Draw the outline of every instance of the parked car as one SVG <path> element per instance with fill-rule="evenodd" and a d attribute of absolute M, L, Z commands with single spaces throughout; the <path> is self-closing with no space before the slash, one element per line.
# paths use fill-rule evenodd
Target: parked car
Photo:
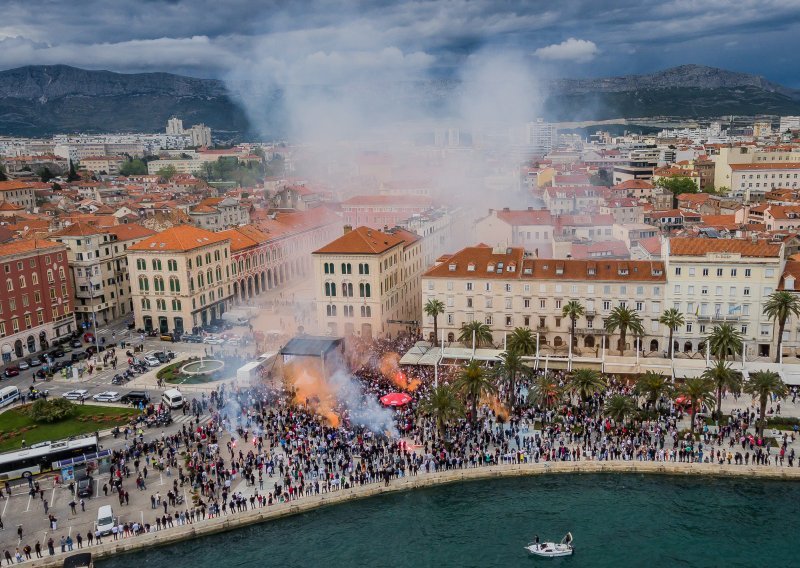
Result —
<path fill-rule="evenodd" d="M 20 375 L 20 370 L 18 367 L 14 366 L 9 366 L 11 367 L 8 367 L 4 370 L 3 375 L 7 378 L 8 378 Z"/>
<path fill-rule="evenodd" d="M 65 355 L 65 351 L 61 347 L 57 347 L 50 352 L 50 357 L 54 359 L 62 357 Z"/>
<path fill-rule="evenodd" d="M 152 354 L 152 356 L 158 359 L 161 364 L 166 363 L 170 360 L 166 353 L 160 351 Z"/>
<path fill-rule="evenodd" d="M 135 405 L 141 402 L 145 404 L 148 404 L 150 400 L 150 397 L 147 391 L 139 390 L 131 391 L 121 397 L 120 402 L 128 404 Z"/>
<path fill-rule="evenodd" d="M 93 396 L 92 399 L 98 402 L 116 402 L 120 401 L 121 397 L 120 393 L 116 391 L 104 391 Z"/>
<path fill-rule="evenodd" d="M 86 398 L 88 394 L 88 390 L 84 389 L 76 389 L 64 393 L 61 397 L 71 400 L 81 400 Z"/>
<path fill-rule="evenodd" d="M 30 368 L 30 367 L 29 363 L 25 360 L 21 360 L 20 362 L 19 360 L 18 366 L 20 370 L 26 370 Z"/>
<path fill-rule="evenodd" d="M 148 366 L 153 367 L 159 366 L 162 362 L 157 358 L 153 356 L 147 356 L 143 358 L 145 362 Z"/>
<path fill-rule="evenodd" d="M 203 341 L 204 344 L 216 345 L 220 345 L 225 343 L 225 340 L 221 338 L 214 336 L 211 335 L 204 338 Z"/>
<path fill-rule="evenodd" d="M 82 343 L 80 340 L 76 339 L 74 340 L 72 340 L 70 344 L 73 348 L 81 348 L 83 344 Z"/>
<path fill-rule="evenodd" d="M 198 335 L 188 334 L 183 334 L 181 338 L 181 341 L 189 343 L 201 343 L 204 341 L 203 340 L 202 336 Z"/>
<path fill-rule="evenodd" d="M 91 497 L 93 493 L 94 485 L 94 479 L 90 476 L 82 476 L 77 481 L 77 495 L 80 497 Z"/>
<path fill-rule="evenodd" d="M 71 356 L 71 360 L 74 364 L 74 362 L 89 358 L 91 356 L 86 352 L 79 352 L 77 353 L 72 353 Z"/>
<path fill-rule="evenodd" d="M 37 356 L 35 356 L 28 359 L 28 362 L 31 367 L 35 367 L 43 365 L 42 364 L 42 360 Z"/>
<path fill-rule="evenodd" d="M 167 333 L 165 334 L 161 334 L 160 336 L 160 340 L 163 341 L 174 342 L 174 338 L 172 334 Z"/>

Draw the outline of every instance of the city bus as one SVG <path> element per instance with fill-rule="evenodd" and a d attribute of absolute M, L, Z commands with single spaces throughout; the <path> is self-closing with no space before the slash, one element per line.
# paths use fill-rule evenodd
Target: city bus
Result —
<path fill-rule="evenodd" d="M 62 440 L 54 442 L 41 442 L 21 450 L 0 454 L 0 481 L 4 481 L 24 477 L 30 477 L 39 473 L 49 471 L 57 467 L 57 462 L 71 458 L 83 457 L 97 454 L 99 449 L 97 436 L 92 435 L 80 438 Z"/>
<path fill-rule="evenodd" d="M 0 389 L 0 408 L 11 404 L 16 401 L 20 399 L 20 392 L 17 386 L 8 386 Z"/>

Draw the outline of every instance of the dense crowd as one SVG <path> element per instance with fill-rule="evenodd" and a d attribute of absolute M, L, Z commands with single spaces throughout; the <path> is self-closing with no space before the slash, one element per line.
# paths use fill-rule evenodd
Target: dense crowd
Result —
<path fill-rule="evenodd" d="M 335 426 L 315 412 L 312 405 L 292 402 L 292 394 L 279 384 L 217 389 L 192 401 L 186 410 L 194 419 L 175 433 L 146 436 L 141 426 L 130 429 L 124 446 L 114 451 L 107 477 L 102 480 L 104 495 L 115 494 L 123 511 L 129 506 L 130 491 L 150 492 L 151 515 L 140 521 L 121 522 L 105 537 L 97 531 L 56 536 L 58 523 L 53 516 L 51 538 L 22 545 L 27 536 L 19 526 L 20 549 L 3 553 L 8 564 L 48 554 L 83 548 L 108 539 L 122 539 L 255 509 L 371 483 L 390 484 L 392 479 L 438 471 L 511 463 L 595 460 L 627 460 L 785 466 L 794 467 L 794 432 L 786 432 L 776 444 L 751 434 L 755 408 L 746 406 L 732 412 L 717 426 L 698 419 L 699 439 L 693 441 L 686 432 L 683 408 L 662 397 L 650 419 L 620 423 L 603 414 L 605 398 L 617 393 L 631 394 L 628 383 L 611 377 L 607 390 L 584 399 L 574 394 L 552 409 L 528 404 L 526 393 L 533 378 L 520 381 L 514 394 L 500 391 L 499 397 L 515 399 L 514 409 L 500 412 L 495 404 L 480 404 L 477 417 L 466 415 L 441 429 L 434 417 L 419 412 L 419 403 L 432 392 L 433 376 L 429 368 L 397 366 L 398 356 L 414 344 L 414 336 L 354 345 L 348 355 L 365 402 L 405 387 L 413 395 L 410 403 L 391 411 L 397 435 L 375 432 L 348 419 L 350 408 L 336 408 L 343 420 Z M 148 477 L 157 472 L 171 480 L 165 495 L 148 490 Z M 454 381 L 459 368 L 441 368 L 437 377 L 440 382 Z M 551 371 L 554 380 L 564 385 L 569 378 L 561 371 Z M 143 410 L 145 415 L 167 411 L 153 404 Z"/>

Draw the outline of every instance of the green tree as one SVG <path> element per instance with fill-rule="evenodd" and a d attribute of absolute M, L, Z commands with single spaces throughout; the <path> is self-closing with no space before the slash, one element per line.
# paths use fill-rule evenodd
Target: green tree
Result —
<path fill-rule="evenodd" d="M 655 408 L 657 402 L 660 397 L 671 392 L 672 387 L 668 378 L 651 370 L 638 376 L 635 384 L 634 391 L 638 396 L 642 396 L 646 401 L 646 408 L 652 407 Z"/>
<path fill-rule="evenodd" d="M 4 164 L 0 163 L 0 181 L 7 181 L 8 178 L 7 178 L 5 166 Z"/>
<path fill-rule="evenodd" d="M 148 172 L 147 165 L 143 160 L 139 159 L 134 159 L 125 162 L 121 165 L 119 171 L 120 175 L 124 176 L 139 175 L 144 175 Z"/>
<path fill-rule="evenodd" d="M 490 376 L 486 373 L 484 369 L 476 360 L 472 360 L 466 366 L 462 368 L 456 381 L 455 386 L 467 399 L 470 403 L 471 407 L 470 415 L 473 425 L 477 420 L 477 408 L 479 400 L 485 395 L 496 393 L 496 388 Z"/>
<path fill-rule="evenodd" d="M 779 397 L 784 397 L 787 393 L 787 387 L 776 372 L 768 371 L 758 371 L 750 374 L 750 378 L 744 385 L 745 392 L 759 399 L 759 421 L 757 427 L 757 434 L 762 437 L 766 425 L 765 416 L 767 403 L 773 395 Z"/>
<path fill-rule="evenodd" d="M 170 164 L 166 166 L 159 168 L 156 173 L 159 177 L 167 181 L 171 180 L 175 176 L 177 172 L 175 166 Z"/>
<path fill-rule="evenodd" d="M 507 351 L 499 354 L 500 362 L 495 368 L 496 376 L 503 382 L 507 384 L 507 402 L 512 413 L 516 405 L 516 394 L 517 380 L 520 375 L 527 372 L 529 368 L 525 366 L 521 358 L 520 354 L 514 351 Z"/>
<path fill-rule="evenodd" d="M 77 174 L 76 169 L 74 164 L 70 159 L 69 164 L 69 172 L 67 178 L 67 182 L 72 182 L 77 181 L 81 179 L 79 175 Z"/>
<path fill-rule="evenodd" d="M 439 433 L 443 435 L 447 426 L 464 415 L 464 407 L 462 403 L 458 398 L 456 389 L 452 386 L 447 384 L 440 384 L 431 391 L 429 397 L 421 402 L 419 408 L 422 413 L 433 417 L 436 422 Z"/>
<path fill-rule="evenodd" d="M 635 310 L 633 310 L 624 305 L 613 308 L 605 322 L 605 328 L 607 332 L 614 334 L 619 329 L 620 337 L 618 345 L 620 355 L 623 355 L 626 343 L 626 336 L 629 331 L 636 335 L 644 335 L 644 329 L 642 319 Z"/>
<path fill-rule="evenodd" d="M 776 291 L 769 295 L 763 307 L 763 313 L 768 317 L 778 324 L 778 328 L 777 349 L 775 363 L 780 362 L 781 356 L 783 337 L 787 319 L 791 316 L 800 317 L 800 298 L 793 293 L 785 291 Z"/>
<path fill-rule="evenodd" d="M 713 383 L 716 391 L 716 396 L 715 415 L 719 421 L 721 418 L 721 406 L 722 394 L 725 389 L 738 394 L 741 390 L 741 375 L 735 371 L 723 360 L 718 360 L 714 366 L 705 370 L 702 374 L 703 378 Z"/>
<path fill-rule="evenodd" d="M 715 325 L 707 339 L 710 350 L 717 360 L 725 360 L 729 354 L 735 354 L 742 350 L 742 335 L 730 324 L 724 323 L 716 326 Z"/>
<path fill-rule="evenodd" d="M 671 359 L 674 355 L 674 340 L 673 342 L 674 333 L 677 329 L 685 324 L 685 320 L 683 315 L 677 308 L 666 309 L 659 319 L 660 323 L 668 327 L 669 331 L 669 341 L 668 354 Z"/>
<path fill-rule="evenodd" d="M 544 408 L 551 408 L 560 397 L 561 393 L 561 388 L 558 383 L 554 379 L 551 373 L 542 375 L 537 375 L 533 380 L 528 392 L 528 403 L 540 406 Z"/>
<path fill-rule="evenodd" d="M 576 346 L 575 337 L 575 332 L 577 319 L 585 314 L 584 306 L 577 300 L 572 299 L 562 307 L 562 316 L 570 319 L 570 344 L 573 348 Z"/>
<path fill-rule="evenodd" d="M 522 356 L 531 356 L 535 354 L 536 350 L 536 341 L 535 337 L 530 329 L 525 327 L 516 327 L 507 339 L 507 349 L 518 353 Z"/>
<path fill-rule="evenodd" d="M 636 411 L 637 407 L 635 400 L 629 396 L 621 394 L 614 394 L 609 397 L 606 402 L 604 408 L 604 413 L 616 422 L 625 424 L 627 417 L 631 416 Z"/>
<path fill-rule="evenodd" d="M 476 347 L 484 347 L 492 345 L 493 340 L 491 330 L 489 326 L 477 320 L 472 320 L 474 321 L 464 323 L 460 329 L 459 341 L 466 345 L 471 345 L 473 340 L 473 333 L 474 335 Z"/>
<path fill-rule="evenodd" d="M 694 441 L 695 418 L 698 411 L 704 404 L 712 408 L 715 402 L 713 393 L 714 391 L 714 383 L 704 377 L 687 379 L 677 390 L 691 404 L 691 412 L 690 433 Z"/>
<path fill-rule="evenodd" d="M 699 191 L 698 187 L 691 178 L 683 176 L 676 176 L 672 177 L 667 177 L 658 179 L 655 184 L 657 187 L 665 189 L 669 191 L 673 194 L 673 207 L 677 207 L 677 196 L 681 194 L 690 193 L 698 193 Z"/>
<path fill-rule="evenodd" d="M 431 298 L 426 303 L 424 307 L 424 314 L 433 318 L 434 336 L 433 343 L 434 347 L 438 346 L 438 316 L 444 313 L 445 309 L 444 303 L 440 299 Z"/>
<path fill-rule="evenodd" d="M 569 379 L 569 388 L 579 395 L 583 401 L 587 401 L 592 395 L 595 392 L 603 393 L 607 387 L 606 379 L 597 371 L 590 369 L 577 369 L 571 375 Z"/>

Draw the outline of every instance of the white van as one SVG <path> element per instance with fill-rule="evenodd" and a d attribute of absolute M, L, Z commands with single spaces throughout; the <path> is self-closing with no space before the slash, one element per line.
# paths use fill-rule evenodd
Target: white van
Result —
<path fill-rule="evenodd" d="M 110 505 L 104 505 L 99 508 L 97 516 L 97 529 L 101 535 L 111 534 L 112 529 L 115 525 L 112 508 Z"/>
<path fill-rule="evenodd" d="M 11 404 L 20 398 L 20 392 L 17 386 L 9 386 L 4 388 L 0 389 L 0 408 Z"/>
<path fill-rule="evenodd" d="M 179 390 L 175 389 L 169 389 L 164 392 L 162 396 L 162 400 L 165 405 L 171 409 L 175 409 L 182 408 L 185 400 L 182 394 Z"/>

